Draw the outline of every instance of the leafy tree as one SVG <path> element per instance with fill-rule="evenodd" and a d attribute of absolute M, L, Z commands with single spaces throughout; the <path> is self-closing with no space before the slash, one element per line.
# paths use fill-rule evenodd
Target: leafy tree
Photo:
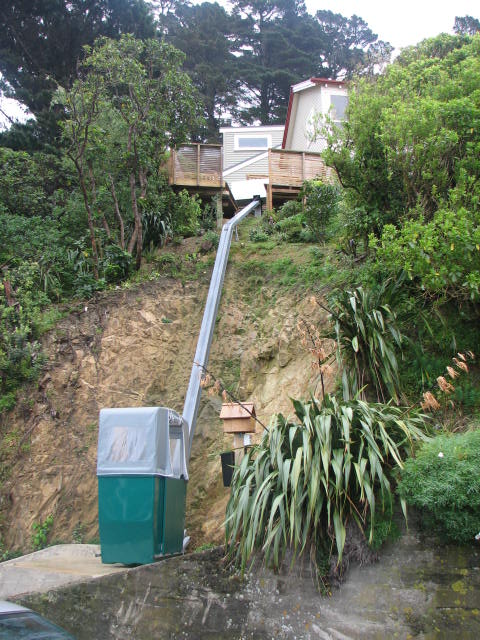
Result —
<path fill-rule="evenodd" d="M 140 265 L 143 245 L 142 214 L 142 201 L 146 200 L 149 188 L 168 149 L 177 145 L 197 123 L 197 105 L 189 78 L 181 69 L 183 55 L 171 46 L 154 40 L 139 41 L 131 36 L 122 36 L 119 41 L 100 39 L 92 49 L 87 49 L 87 55 L 81 67 L 81 75 L 74 83 L 72 89 L 58 95 L 66 107 L 65 135 L 68 145 L 68 154 L 77 170 L 87 216 L 96 275 L 98 278 L 98 258 L 95 217 L 100 217 L 108 236 L 109 231 L 103 221 L 104 216 L 98 210 L 98 185 L 103 176 L 107 176 L 117 219 L 120 224 L 120 236 L 123 237 L 123 224 L 115 182 L 117 177 L 128 185 L 131 213 L 134 225 L 127 247 L 129 252 L 135 252 L 137 269 Z M 115 136 L 109 135 L 106 120 L 111 121 Z"/>
<path fill-rule="evenodd" d="M 468 15 L 461 17 L 455 17 L 455 21 L 453 31 L 458 35 L 474 35 L 480 32 L 480 20 Z"/>
<path fill-rule="evenodd" d="M 49 109 L 52 95 L 58 85 L 69 87 L 75 77 L 78 59 L 82 56 L 82 47 L 87 44 L 91 45 L 100 36 L 117 38 L 123 33 L 132 33 L 140 37 L 152 37 L 155 33 L 153 20 L 148 5 L 142 0 L 34 0 L 12 0 L 0 4 L 0 88 L 9 96 L 15 98 L 28 107 L 35 117 L 35 121 L 15 125 L 12 131 L 0 135 L 0 143 L 16 149 L 52 151 L 60 136 L 58 121 L 61 113 Z"/>
<path fill-rule="evenodd" d="M 310 76 L 319 75 L 323 77 L 351 76 L 355 72 L 372 69 L 388 60 L 392 49 L 388 44 L 378 40 L 362 19 L 354 15 L 349 19 L 331 12 L 318 12 L 314 18 L 307 13 L 302 0 L 234 0 L 232 13 L 242 18 L 237 36 L 242 53 L 238 60 L 239 78 L 244 89 L 244 99 L 247 103 L 247 108 L 240 111 L 240 118 L 246 122 L 259 121 L 265 124 L 285 121 L 287 104 L 291 85 Z"/>
<path fill-rule="evenodd" d="M 386 224 L 392 224 L 399 228 L 409 219 L 428 224 L 443 212 L 444 220 L 457 216 L 470 218 L 466 227 L 474 234 L 477 227 L 480 199 L 478 150 L 480 125 L 480 104 L 478 98 L 478 88 L 480 80 L 480 37 L 452 36 L 442 35 L 404 51 L 386 71 L 374 81 L 368 80 L 359 81 L 351 93 L 347 120 L 342 129 L 334 129 L 329 138 L 330 145 L 326 153 L 327 162 L 336 168 L 343 185 L 347 190 L 351 205 L 357 212 L 358 231 L 363 233 L 370 223 L 369 231 L 378 235 Z M 465 294 L 471 295 L 466 272 L 459 278 L 453 270 L 450 284 L 456 283 Z M 436 235 L 429 240 L 433 247 L 446 242 L 438 222 L 429 229 Z M 396 250 L 391 245 L 395 237 L 390 230 L 384 240 L 385 255 Z M 424 271 L 417 271 L 408 260 L 403 266 L 413 277 L 426 275 Z M 477 263 L 476 254 L 470 250 L 472 278 L 476 278 Z M 428 252 L 425 256 L 426 263 L 435 258 Z"/>
<path fill-rule="evenodd" d="M 203 102 L 206 127 L 198 133 L 201 140 L 218 141 L 218 130 L 221 117 L 233 109 L 238 99 L 239 88 L 236 76 L 236 58 L 234 54 L 235 47 L 233 43 L 238 21 L 227 13 L 224 8 L 216 3 L 205 2 L 199 5 L 193 5 L 178 3 L 175 8 L 175 14 L 168 13 L 159 19 L 164 28 L 166 41 L 185 53 L 184 69 L 189 75 Z"/>
<path fill-rule="evenodd" d="M 291 84 L 314 74 L 315 65 L 312 59 L 312 49 L 317 35 L 313 21 L 306 12 L 304 2 L 297 0 L 236 0 L 233 4 L 233 14 L 241 19 L 237 33 L 238 45 L 242 52 L 238 62 L 238 76 L 244 90 L 244 98 L 248 106 L 239 111 L 240 118 L 246 122 L 259 121 L 263 124 L 284 122 Z"/>
<path fill-rule="evenodd" d="M 393 50 L 391 45 L 383 41 L 379 41 L 377 35 L 373 33 L 364 20 L 358 16 L 354 15 L 349 18 L 326 10 L 320 10 L 314 15 L 320 27 L 323 38 L 323 45 L 318 54 L 318 72 L 322 77 L 333 78 L 350 78 L 355 74 L 360 73 L 365 70 L 371 71 L 375 65 L 383 65 L 390 60 L 390 56 Z"/>
<path fill-rule="evenodd" d="M 122 33 L 128 32 L 142 37 L 154 35 L 153 24 L 148 7 L 143 0 L 38 0 L 33 3 L 29 0 L 12 0 L 1 5 L 0 16 L 2 27 L 0 31 L 0 71 L 15 98 L 28 106 L 34 114 L 48 108 L 57 83 L 68 87 L 75 77 L 77 62 L 82 53 L 82 46 L 92 44 L 100 36 L 117 37 Z"/>
<path fill-rule="evenodd" d="M 339 194 L 338 187 L 335 185 L 324 183 L 318 180 L 312 180 L 304 182 L 300 195 L 304 200 L 303 214 L 306 222 L 318 241 L 324 238 L 328 222 L 335 216 L 338 211 Z"/>

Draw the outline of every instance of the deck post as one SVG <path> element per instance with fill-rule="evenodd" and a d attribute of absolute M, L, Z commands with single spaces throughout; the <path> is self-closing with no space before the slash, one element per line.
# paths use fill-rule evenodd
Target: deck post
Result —
<path fill-rule="evenodd" d="M 200 151 L 200 143 L 198 143 L 197 146 L 197 163 L 196 172 L 197 186 L 200 186 L 200 160 L 201 156 Z"/>
<path fill-rule="evenodd" d="M 270 148 L 268 151 L 268 183 L 266 193 L 266 207 L 267 211 L 271 211 L 273 208 L 272 180 L 273 176 L 272 175 L 272 152 Z"/>
<path fill-rule="evenodd" d="M 214 197 L 215 201 L 216 211 L 216 222 L 217 230 L 221 230 L 223 223 L 223 214 L 222 197 L 222 193 L 220 190 Z"/>

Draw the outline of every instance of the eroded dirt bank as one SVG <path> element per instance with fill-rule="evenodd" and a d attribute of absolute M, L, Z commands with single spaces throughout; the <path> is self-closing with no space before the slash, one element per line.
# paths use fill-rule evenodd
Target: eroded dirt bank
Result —
<path fill-rule="evenodd" d="M 4 418 L 2 445 L 8 472 L 0 487 L 1 537 L 4 549 L 31 549 L 32 524 L 53 515 L 53 525 L 48 541 L 92 541 L 98 536 L 97 512 L 96 453 L 98 414 L 101 407 L 165 405 L 181 413 L 208 287 L 208 272 L 202 280 L 183 285 L 174 279 L 163 278 L 127 289 L 111 292 L 83 305 L 62 320 L 43 340 L 48 363 L 38 383 L 27 391 L 14 412 Z M 254 400 L 260 420 L 267 422 L 275 411 L 291 412 L 289 397 L 307 396 L 315 383 L 310 356 L 302 347 L 296 326 L 299 314 L 322 325 L 326 320 L 320 311 L 311 307 L 306 295 L 295 298 L 266 284 L 253 294 L 242 294 L 242 281 L 233 267 L 228 272 L 210 359 L 210 370 L 237 391 L 240 400 Z M 222 399 L 204 394 L 192 454 L 188 495 L 187 526 L 192 539 L 192 548 L 207 542 L 221 542 L 223 533 L 222 525 L 228 493 L 222 486 L 219 455 L 230 443 L 223 435 L 218 415 Z"/>

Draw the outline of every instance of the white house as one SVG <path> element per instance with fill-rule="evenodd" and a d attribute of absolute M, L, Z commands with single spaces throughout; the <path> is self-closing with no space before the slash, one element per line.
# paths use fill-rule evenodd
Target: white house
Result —
<path fill-rule="evenodd" d="M 285 126 L 266 126 L 224 127 L 219 130 L 223 136 L 223 176 L 237 203 L 249 200 L 256 195 L 266 198 L 268 209 L 287 199 L 297 197 L 304 181 L 317 177 L 328 180 L 332 178 L 332 170 L 325 165 L 319 153 L 326 148 L 326 140 L 315 136 L 315 125 L 328 116 L 338 123 L 343 121 L 348 101 L 347 85 L 342 81 L 331 80 L 320 78 L 310 78 L 291 87 L 290 96 Z"/>
<path fill-rule="evenodd" d="M 280 148 L 283 140 L 284 125 L 273 125 L 271 126 L 253 126 L 223 127 L 219 130 L 223 137 L 223 178 L 228 184 L 237 202 L 250 199 L 255 195 L 265 196 L 265 184 L 268 180 L 268 150 L 272 148 Z"/>
<path fill-rule="evenodd" d="M 291 87 L 287 116 L 282 144 L 283 149 L 292 151 L 315 152 L 323 151 L 326 146 L 326 140 L 321 138 L 313 139 L 315 122 L 329 115 L 336 123 L 344 120 L 345 112 L 348 102 L 348 94 L 345 82 L 318 78 L 310 78 Z"/>

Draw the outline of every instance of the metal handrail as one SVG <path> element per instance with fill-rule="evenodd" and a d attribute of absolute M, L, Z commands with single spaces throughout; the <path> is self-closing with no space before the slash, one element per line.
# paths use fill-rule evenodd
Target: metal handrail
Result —
<path fill-rule="evenodd" d="M 230 221 L 223 225 L 218 247 L 206 302 L 196 350 L 183 410 L 183 417 L 188 426 L 189 434 L 188 450 L 186 454 L 187 464 L 189 459 L 201 395 L 201 380 L 204 370 L 207 366 L 216 318 L 222 291 L 224 277 L 228 260 L 232 236 L 235 228 L 249 213 L 261 207 L 261 200 L 257 198 L 237 213 Z"/>

